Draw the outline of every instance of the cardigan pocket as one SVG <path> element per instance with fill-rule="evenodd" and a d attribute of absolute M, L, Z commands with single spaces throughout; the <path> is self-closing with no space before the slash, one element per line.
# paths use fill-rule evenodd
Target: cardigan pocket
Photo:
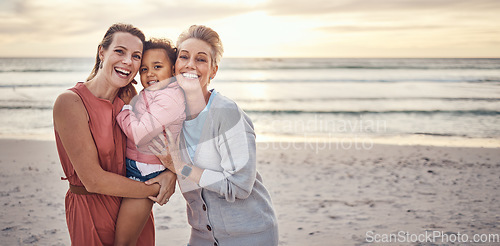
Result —
<path fill-rule="evenodd" d="M 196 229 L 200 229 L 201 223 L 201 221 L 200 212 L 196 210 L 198 207 L 201 207 L 197 205 L 201 203 L 193 199 L 191 202 L 187 201 L 187 212 L 188 222 L 192 227 Z"/>
<path fill-rule="evenodd" d="M 266 213 L 266 206 L 263 204 L 259 204 L 258 200 L 256 200 L 253 195 L 253 194 L 246 199 L 237 199 L 231 203 L 221 199 L 220 206 L 221 216 L 224 223 L 224 229 L 227 234 L 232 236 L 257 233 L 264 231 L 270 227 L 270 223 L 263 218 L 265 218 L 264 213 Z"/>

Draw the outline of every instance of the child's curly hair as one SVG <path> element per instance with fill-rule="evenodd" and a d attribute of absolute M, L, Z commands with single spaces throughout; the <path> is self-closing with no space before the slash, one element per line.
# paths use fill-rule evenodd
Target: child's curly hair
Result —
<path fill-rule="evenodd" d="M 176 52 L 177 50 L 169 39 L 163 38 L 150 38 L 149 40 L 144 43 L 144 52 L 150 49 L 164 49 L 170 61 L 172 66 L 175 64 L 177 56 L 176 57 Z"/>

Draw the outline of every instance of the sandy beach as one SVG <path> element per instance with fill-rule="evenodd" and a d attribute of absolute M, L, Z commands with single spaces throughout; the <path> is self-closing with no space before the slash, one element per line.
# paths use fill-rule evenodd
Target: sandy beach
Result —
<path fill-rule="evenodd" d="M 372 243 L 390 234 L 397 235 L 393 240 L 408 240 L 415 245 L 417 237 L 426 233 L 444 233 L 448 240 L 458 240 L 467 238 L 471 243 L 475 234 L 482 236 L 490 234 L 500 234 L 500 209 L 498 202 L 500 183 L 500 148 L 480 148 L 419 146 L 375 145 L 371 149 L 354 148 L 345 149 L 335 145 L 316 146 L 310 143 L 264 143 L 258 144 L 258 168 L 272 196 L 279 223 L 280 245 L 359 245 Z M 1 245 L 69 245 L 64 209 L 64 198 L 68 183 L 60 179 L 63 174 L 53 141 L 0 139 L 0 188 L 0 201 L 3 207 L 0 215 Z M 178 189 L 169 203 L 162 207 L 155 205 L 156 235 L 157 245 L 186 245 L 189 235 L 189 229 L 186 218 L 184 201 Z M 433 238 L 435 244 L 451 244 L 443 237 Z M 395 241 L 400 244 L 407 241 Z"/>

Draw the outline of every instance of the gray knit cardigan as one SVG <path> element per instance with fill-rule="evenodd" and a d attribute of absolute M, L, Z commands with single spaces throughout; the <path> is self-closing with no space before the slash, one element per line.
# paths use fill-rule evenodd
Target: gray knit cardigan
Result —
<path fill-rule="evenodd" d="M 233 101 L 217 93 L 212 101 L 193 160 L 189 156 L 182 133 L 180 142 L 181 156 L 184 161 L 204 169 L 199 185 L 186 178 L 179 177 L 179 185 L 187 202 L 187 211 L 188 221 L 192 228 L 189 245 L 196 246 L 211 245 L 248 245 L 273 246 L 278 245 L 278 236 L 277 221 L 269 193 L 263 184 L 262 179 L 256 168 L 256 151 L 255 134 L 251 120 Z"/>

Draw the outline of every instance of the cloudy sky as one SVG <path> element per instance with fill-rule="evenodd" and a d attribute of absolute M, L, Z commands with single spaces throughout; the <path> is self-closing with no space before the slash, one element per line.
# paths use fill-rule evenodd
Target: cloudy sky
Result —
<path fill-rule="evenodd" d="M 84 1 L 68 0 L 0 0 L 0 57 L 94 57 L 97 45 L 108 27 L 115 22 L 131 23 L 144 31 L 147 37 L 166 37 L 175 41 L 180 32 L 193 24 L 204 24 L 218 31 L 225 46 L 225 57 L 500 57 L 500 0 L 265 0 L 184 0 L 180 1 L 166 0 L 88 0 Z"/>

